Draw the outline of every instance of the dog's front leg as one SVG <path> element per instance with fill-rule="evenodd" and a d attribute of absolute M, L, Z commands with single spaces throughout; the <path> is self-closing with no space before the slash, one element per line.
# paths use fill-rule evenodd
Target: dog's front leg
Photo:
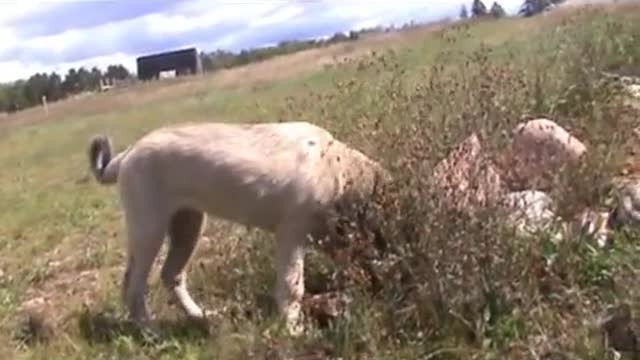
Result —
<path fill-rule="evenodd" d="M 304 293 L 304 246 L 306 237 L 306 228 L 300 224 L 305 222 L 297 222 L 290 218 L 287 223 L 282 224 L 278 229 L 276 238 L 276 271 L 275 298 L 280 314 L 284 317 L 288 331 L 295 336 L 301 334 L 303 330 L 301 319 L 301 304 Z"/>

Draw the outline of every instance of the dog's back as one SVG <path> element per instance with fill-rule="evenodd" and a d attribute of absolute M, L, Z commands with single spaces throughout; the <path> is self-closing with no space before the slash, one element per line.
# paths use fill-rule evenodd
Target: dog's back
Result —
<path fill-rule="evenodd" d="M 332 193 L 336 189 L 323 189 L 324 183 L 332 177 L 331 172 L 321 171 L 324 153 L 335 141 L 329 132 L 314 125 L 302 122 L 247 124 L 209 123 L 169 127 L 156 130 L 139 140 L 132 148 L 121 166 L 120 179 L 121 187 L 127 191 L 126 197 L 135 197 L 146 192 L 152 183 L 156 187 L 155 196 L 165 195 L 169 212 L 181 208 L 193 208 L 231 220 L 272 230 L 286 213 L 296 208 L 307 208 L 320 201 L 323 193 Z M 330 187 L 335 181 L 329 181 Z"/>

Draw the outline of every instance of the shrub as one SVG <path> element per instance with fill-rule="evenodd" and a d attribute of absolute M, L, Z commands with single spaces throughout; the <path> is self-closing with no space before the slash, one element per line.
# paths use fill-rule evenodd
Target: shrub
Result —
<path fill-rule="evenodd" d="M 524 119 L 539 116 L 550 117 L 585 142 L 589 150 L 585 161 L 556 173 L 550 192 L 559 204 L 558 214 L 566 220 L 585 207 L 601 207 L 606 203 L 611 175 L 619 172 L 633 125 L 634 111 L 626 103 L 620 91 L 602 72 L 617 66 L 640 63 L 635 50 L 640 31 L 633 19 L 614 17 L 602 11 L 586 10 L 541 32 L 533 43 L 509 43 L 498 49 L 480 45 L 475 51 L 444 55 L 423 74 L 401 65 L 398 54 L 392 51 L 376 54 L 365 60 L 347 62 L 341 66 L 354 74 L 349 80 L 337 82 L 335 88 L 307 96 L 290 98 L 284 111 L 288 117 L 305 118 L 328 127 L 339 136 L 380 160 L 394 173 L 395 182 L 371 202 L 339 209 L 336 214 L 343 238 L 331 246 L 350 248 L 351 258 L 346 264 L 337 264 L 334 274 L 359 268 L 365 279 L 340 285 L 343 290 L 355 294 L 352 318 L 338 320 L 334 327 L 342 329 L 339 338 L 344 340 L 346 329 L 359 338 L 359 350 L 342 344 L 339 348 L 351 355 L 382 348 L 400 350 L 409 357 L 428 354 L 435 358 L 467 358 L 471 355 L 523 357 L 527 354 L 573 353 L 583 357 L 602 358 L 603 354 L 589 334 L 584 319 L 591 318 L 606 304 L 631 295 L 619 281 L 629 275 L 629 258 L 619 255 L 630 245 L 622 236 L 612 250 L 597 250 L 589 239 L 574 237 L 557 244 L 548 233 L 526 238 L 519 237 L 505 225 L 503 211 L 488 207 L 465 213 L 450 207 L 429 183 L 434 166 L 458 143 L 475 132 L 494 161 L 507 142 L 512 128 Z M 464 29 L 450 28 L 442 34 L 451 40 L 463 36 Z M 319 276 L 328 281 L 327 271 L 317 271 L 307 276 Z"/>

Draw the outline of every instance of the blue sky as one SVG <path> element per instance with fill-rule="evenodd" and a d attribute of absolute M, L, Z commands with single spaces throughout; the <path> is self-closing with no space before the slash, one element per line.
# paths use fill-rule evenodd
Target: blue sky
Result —
<path fill-rule="evenodd" d="M 428 21 L 457 16 L 462 3 L 469 5 L 472 1 L 442 0 L 206 0 L 66 0 L 18 0 L 8 1 L 0 0 L 0 37 L 3 41 L 0 50 L 0 83 L 26 77 L 38 71 L 66 73 L 68 68 L 82 66 L 103 68 L 112 63 L 122 63 L 134 72 L 136 56 L 149 53 L 194 45 L 205 52 L 219 49 L 236 50 L 272 44 L 285 40 L 326 36 L 336 32 L 378 25 L 400 24 L 412 21 Z M 517 10 L 522 0 L 498 0 L 511 14 Z M 487 7 L 491 6 L 493 0 L 485 0 Z"/>

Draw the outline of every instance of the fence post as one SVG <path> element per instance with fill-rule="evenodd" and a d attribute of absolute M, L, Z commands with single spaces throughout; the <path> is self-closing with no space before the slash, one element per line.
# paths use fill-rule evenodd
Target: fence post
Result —
<path fill-rule="evenodd" d="M 49 113 L 48 110 L 47 98 L 46 95 L 42 95 L 42 104 L 44 109 L 45 115 L 46 116 L 48 116 Z"/>

